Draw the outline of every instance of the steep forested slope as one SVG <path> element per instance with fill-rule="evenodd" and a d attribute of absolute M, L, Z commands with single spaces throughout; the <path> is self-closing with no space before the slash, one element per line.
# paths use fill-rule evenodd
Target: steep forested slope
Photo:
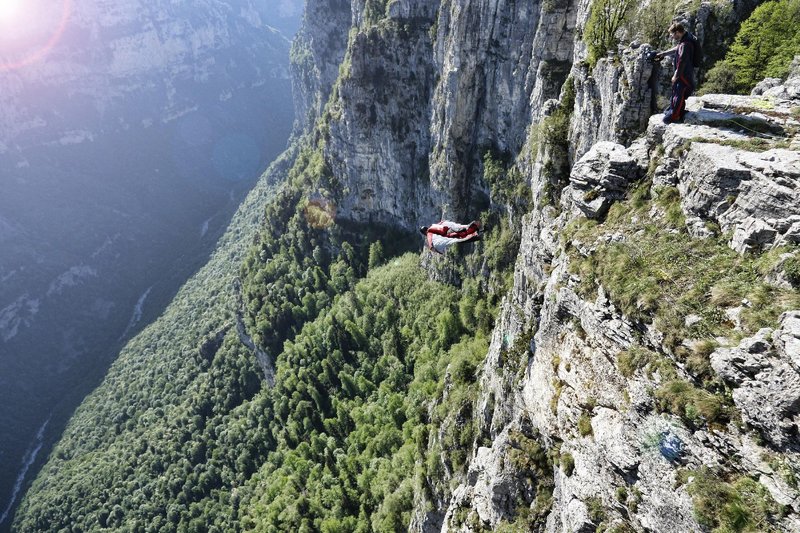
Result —
<path fill-rule="evenodd" d="M 207 523 L 224 530 L 238 527 L 291 530 L 307 527 L 366 527 L 372 521 L 394 531 L 409 522 L 416 485 L 424 482 L 424 468 L 440 468 L 440 453 L 451 470 L 464 468 L 467 444 L 474 438 L 470 413 L 477 366 L 485 354 L 497 297 L 489 297 L 484 283 L 466 280 L 462 294 L 451 286 L 429 281 L 412 254 L 393 259 L 402 243 L 384 230 L 357 226 L 347 229 L 318 225 L 300 191 L 319 176 L 313 158 L 301 153 L 285 185 L 269 200 L 264 231 L 254 234 L 238 219 L 212 262 L 186 286 L 166 314 L 129 345 L 100 389 L 83 404 L 21 510 L 20 531 L 57 527 L 170 528 L 179 526 L 201 531 Z M 230 266 L 241 261 L 242 242 L 256 242 L 243 263 L 241 289 L 250 310 L 247 330 L 275 363 L 274 387 L 265 386 L 254 356 L 241 342 L 234 322 L 239 311 L 229 293 L 235 285 Z M 486 253 L 514 257 L 513 241 L 490 244 Z M 442 432 L 442 443 L 428 451 L 430 433 Z M 375 460 L 385 465 L 373 472 Z"/>

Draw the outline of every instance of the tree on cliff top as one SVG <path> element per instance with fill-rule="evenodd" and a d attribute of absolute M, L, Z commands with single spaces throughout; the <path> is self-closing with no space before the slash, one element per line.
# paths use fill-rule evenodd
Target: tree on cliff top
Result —
<path fill-rule="evenodd" d="M 633 4 L 633 0 L 595 0 L 592 4 L 591 10 L 584 29 L 583 39 L 588 48 L 587 60 L 592 67 L 611 50 L 615 50 L 619 42 L 619 32 L 622 27 L 628 13 Z"/>
<path fill-rule="evenodd" d="M 800 0 L 773 0 L 758 6 L 742 25 L 733 43 L 724 60 L 720 62 L 709 72 L 708 81 L 704 87 L 704 92 L 737 93 L 746 94 L 760 81 L 767 76 L 785 79 L 788 74 L 793 57 L 800 54 Z"/>

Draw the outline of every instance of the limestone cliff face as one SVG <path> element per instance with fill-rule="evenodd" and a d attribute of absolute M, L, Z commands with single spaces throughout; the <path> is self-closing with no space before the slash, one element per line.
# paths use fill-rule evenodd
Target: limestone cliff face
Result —
<path fill-rule="evenodd" d="M 576 100 L 570 126 L 569 147 L 573 160 L 577 160 L 598 141 L 617 141 L 628 144 L 646 128 L 648 119 L 651 114 L 653 96 L 650 83 L 654 65 L 646 61 L 647 53 L 653 50 L 648 44 L 623 50 L 618 58 L 610 59 L 602 58 L 592 70 L 585 64 L 576 65 L 572 71 L 575 80 Z"/>
<path fill-rule="evenodd" d="M 434 21 L 428 6 L 410 4 L 405 10 L 397 8 L 388 19 L 376 25 L 367 25 L 352 35 L 341 77 L 338 82 L 336 98 L 330 107 L 331 121 L 326 151 L 326 157 L 333 173 L 344 186 L 340 202 L 341 216 L 357 222 L 381 221 L 406 228 L 425 218 L 435 217 L 436 191 L 431 189 L 428 168 L 428 155 L 431 144 L 428 126 L 435 75 L 432 63 L 430 28 Z"/>
<path fill-rule="evenodd" d="M 604 245 L 637 246 L 637 224 L 676 216 L 655 204 L 643 219 L 635 215 L 618 231 L 599 233 L 584 243 L 571 229 L 589 219 L 603 221 L 612 205 L 629 198 L 636 183 L 651 179 L 654 187 L 675 187 L 686 231 L 699 240 L 722 234 L 736 253 L 761 252 L 798 241 L 798 180 L 796 79 L 772 89 L 770 100 L 709 96 L 692 100 L 687 124 L 664 126 L 653 114 L 653 86 L 664 91 L 646 58 L 650 45 L 625 46 L 590 69 L 580 34 L 589 12 L 590 2 L 517 3 L 494 0 L 431 3 L 397 0 L 386 6 L 387 18 L 370 22 L 364 3 L 352 2 L 352 26 L 341 74 L 329 104 L 330 128 L 324 133 L 326 162 L 341 185 L 339 219 L 363 222 L 378 220 L 408 228 L 443 215 L 468 217 L 489 203 L 487 184 L 482 181 L 482 154 L 490 149 L 511 156 L 532 187 L 534 207 L 518 224 L 522 237 L 512 288 L 500 312 L 482 374 L 477 412 L 480 428 L 466 475 L 446 482 L 430 480 L 431 493 L 418 496 L 411 531 L 488 531 L 518 519 L 522 508 L 541 531 L 594 531 L 599 525 L 645 531 L 702 531 L 693 500 L 700 483 L 679 481 L 682 472 L 714 468 L 732 477 L 755 479 L 772 501 L 787 507 L 783 517 L 770 526 L 777 530 L 800 531 L 800 494 L 783 471 L 798 469 L 798 312 L 783 313 L 771 326 L 743 339 L 719 338 L 709 358 L 715 379 L 723 381 L 744 424 L 734 415 L 718 425 L 689 422 L 694 414 L 664 412 L 664 386 L 697 382 L 697 371 L 676 356 L 697 340 L 669 340 L 677 334 L 659 322 L 623 311 L 601 281 L 582 279 L 575 266 Z M 525 442 L 539 442 L 552 451 L 552 495 L 538 495 L 532 475 L 512 459 Z M 691 16 L 697 34 L 716 43 L 727 39 L 720 17 L 707 6 Z M 536 137 L 536 128 L 556 113 L 567 113 L 566 146 L 557 147 Z M 670 370 L 629 369 L 619 359 L 639 350 L 665 361 Z M 739 318 L 748 301 L 719 309 L 741 333 Z M 742 4 L 724 17 L 741 18 L 753 7 Z M 681 319 L 688 329 L 704 318 L 688 314 Z M 789 282 L 773 271 L 771 283 L 789 288 Z M 750 141 L 767 151 L 751 152 Z"/>
<path fill-rule="evenodd" d="M 510 4 L 485 1 L 435 4 L 405 0 L 391 2 L 387 8 L 388 17 L 375 24 L 355 14 L 364 11 L 357 2 L 353 4 L 354 24 L 340 82 L 331 105 L 330 139 L 326 154 L 335 176 L 343 182 L 345 192 L 339 217 L 352 220 L 366 220 L 375 215 L 409 228 L 439 216 L 466 216 L 474 207 L 488 204 L 488 189 L 479 177 L 483 152 L 490 149 L 509 154 L 519 153 L 528 136 L 529 125 L 539 117 L 542 102 L 557 96 L 571 66 L 577 6 L 569 2 L 550 4 Z"/>
<path fill-rule="evenodd" d="M 676 482 L 678 469 L 712 467 L 757 479 L 775 502 L 787 506 L 786 518 L 770 527 L 791 532 L 798 529 L 798 492 L 775 467 L 776 463 L 797 466 L 798 380 L 797 310 L 782 314 L 772 326 L 742 340 L 718 339 L 724 345 L 709 356 L 714 372 L 732 388 L 732 398 L 746 425 L 729 424 L 723 428 L 698 428 L 656 410 L 655 391 L 664 384 L 664 374 L 621 371 L 620 355 L 636 345 L 674 357 L 664 346 L 670 331 L 654 323 L 632 320 L 611 302 L 601 283 L 589 299 L 579 288 L 582 281 L 569 267 L 576 257 L 589 256 L 606 242 L 636 246 L 636 233 L 601 234 L 594 243 L 563 237 L 576 220 L 598 217 L 601 210 L 644 175 L 656 151 L 666 153 L 654 174 L 678 187 L 687 228 L 699 238 L 711 237 L 697 218 L 717 220 L 732 236 L 728 246 L 742 253 L 763 250 L 796 240 L 794 224 L 800 167 L 796 150 L 776 148 L 756 153 L 718 143 L 749 138 L 743 130 L 720 129 L 716 108 L 729 97 L 711 95 L 692 101 L 689 124 L 664 127 L 659 117 L 652 118 L 646 133 L 628 149 L 614 142 L 597 142 L 575 164 L 560 198 L 560 213 L 550 205 L 526 215 L 513 286 L 498 320 L 482 375 L 481 422 L 493 438 L 490 446 L 476 446 L 466 481 L 454 491 L 441 530 L 474 530 L 457 517 L 467 509 L 483 527 L 496 527 L 502 520 L 513 521 L 524 494 L 526 474 L 506 459 L 517 444 L 508 435 L 519 430 L 559 447 L 562 461 L 556 464 L 551 508 L 546 517 L 545 531 L 594 531 L 599 524 L 655 531 L 701 531 L 691 497 L 692 486 Z M 739 125 L 751 120 L 794 130 L 786 107 L 800 102 L 774 99 L 774 111 L 769 116 L 758 113 L 759 98 L 739 97 L 735 119 Z M 749 301 L 722 309 L 740 328 L 739 317 Z M 680 379 L 692 380 L 691 370 L 680 364 Z M 510 349 L 517 339 L 526 339 L 519 354 Z M 796 148 L 797 139 L 790 134 L 785 142 Z M 656 219 L 664 215 L 656 209 L 649 214 Z M 624 139 L 626 131 L 609 136 Z M 687 324 L 701 317 L 685 316 Z M 589 190 L 597 201 L 586 201 Z M 507 371 L 510 363 L 524 366 Z"/>
<path fill-rule="evenodd" d="M 458 216 L 465 216 L 470 207 L 480 203 L 480 196 L 486 186 L 473 178 L 479 171 L 482 152 L 489 148 L 512 154 L 519 154 L 526 139 L 528 126 L 539 118 L 539 112 L 544 101 L 557 96 L 571 65 L 573 37 L 577 7 L 573 2 L 529 3 L 477 1 L 473 2 L 444 2 L 440 10 L 436 46 L 436 62 L 441 76 L 435 92 L 432 121 L 431 173 L 434 186 L 449 192 L 447 211 Z"/>

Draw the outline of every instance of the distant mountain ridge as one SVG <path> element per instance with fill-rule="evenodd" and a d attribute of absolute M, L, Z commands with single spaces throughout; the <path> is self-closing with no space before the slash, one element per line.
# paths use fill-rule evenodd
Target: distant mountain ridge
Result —
<path fill-rule="evenodd" d="M 172 297 L 180 284 L 204 261 L 237 205 L 267 163 L 284 149 L 293 124 L 289 56 L 290 39 L 299 24 L 302 7 L 300 1 L 284 0 L 274 5 L 249 0 L 124 2 L 98 1 L 68 3 L 71 10 L 62 35 L 47 54 L 34 63 L 0 72 L 0 376 L 0 391 L 6 400 L 0 408 L 0 425 L 7 429 L 0 438 L 0 504 L 5 505 L 26 450 L 51 412 L 56 410 L 45 440 L 58 432 L 65 416 L 94 383 L 118 350 L 120 337 L 139 328 Z"/>

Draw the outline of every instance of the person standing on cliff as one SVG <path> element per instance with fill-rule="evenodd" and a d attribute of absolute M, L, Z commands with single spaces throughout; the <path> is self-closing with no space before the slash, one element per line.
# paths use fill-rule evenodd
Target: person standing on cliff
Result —
<path fill-rule="evenodd" d="M 672 40 L 677 43 L 674 48 L 656 54 L 656 58 L 660 59 L 671 53 L 675 54 L 674 60 L 675 70 L 671 80 L 672 84 L 672 95 L 669 107 L 665 110 L 663 120 L 666 124 L 683 122 L 686 111 L 685 107 L 686 99 L 691 95 L 695 88 L 694 71 L 695 63 L 699 60 L 698 53 L 699 47 L 696 37 L 685 29 L 681 23 L 673 23 L 668 31 Z"/>

